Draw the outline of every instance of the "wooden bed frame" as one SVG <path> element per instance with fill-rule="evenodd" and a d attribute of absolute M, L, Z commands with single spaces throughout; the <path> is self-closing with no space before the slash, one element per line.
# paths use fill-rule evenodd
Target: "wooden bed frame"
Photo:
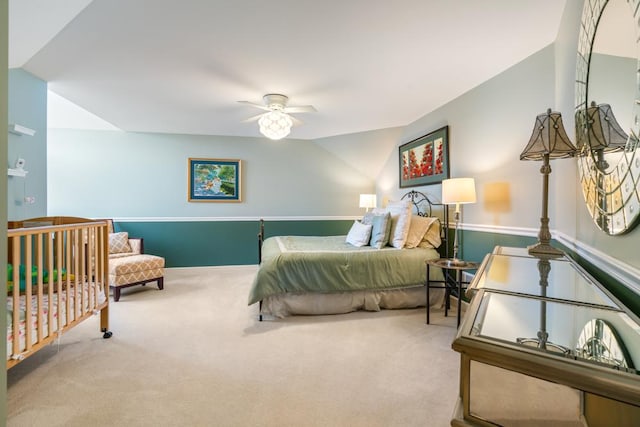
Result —
<path fill-rule="evenodd" d="M 104 338 L 109 338 L 112 334 L 108 329 L 109 288 L 108 283 L 108 235 L 107 222 L 82 218 L 56 216 L 9 222 L 8 227 L 8 262 L 12 267 L 7 282 L 7 312 L 11 311 L 11 322 L 7 327 L 7 353 L 7 369 L 17 364 L 57 338 L 64 332 L 95 314 L 100 314 L 100 328 Z"/>
<path fill-rule="evenodd" d="M 411 190 L 402 196 L 400 200 L 407 200 L 411 201 L 413 208 L 415 214 L 420 216 L 429 217 L 433 215 L 433 208 L 436 206 L 442 207 L 442 212 L 440 216 L 441 220 L 441 236 L 442 244 L 439 250 L 441 256 L 445 258 L 449 258 L 449 217 L 448 206 L 441 203 L 434 203 L 428 196 L 421 192 Z M 257 236 L 258 240 L 258 266 L 262 261 L 262 248 L 265 238 L 265 223 L 264 219 L 260 219 L 259 224 L 259 231 Z M 263 300 L 259 301 L 258 316 L 259 321 L 263 321 L 262 307 L 263 309 Z"/>

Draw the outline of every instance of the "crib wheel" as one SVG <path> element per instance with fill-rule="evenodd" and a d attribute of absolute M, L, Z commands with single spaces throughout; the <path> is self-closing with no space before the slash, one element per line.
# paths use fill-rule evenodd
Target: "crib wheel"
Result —
<path fill-rule="evenodd" d="M 107 331 L 106 328 L 103 328 L 102 330 L 103 334 L 103 338 L 106 339 L 110 338 L 112 336 L 112 332 L 111 331 Z"/>

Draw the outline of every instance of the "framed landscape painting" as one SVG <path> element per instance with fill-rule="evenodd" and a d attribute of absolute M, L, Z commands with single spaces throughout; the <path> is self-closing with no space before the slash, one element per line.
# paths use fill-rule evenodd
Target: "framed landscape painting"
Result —
<path fill-rule="evenodd" d="M 188 201 L 193 202 L 241 202 L 241 160 L 233 159 L 218 159 L 196 158 L 188 158 Z"/>
<path fill-rule="evenodd" d="M 449 178 L 449 166 L 448 125 L 426 135 L 399 146 L 399 186 L 402 188 L 440 183 L 443 180 Z"/>

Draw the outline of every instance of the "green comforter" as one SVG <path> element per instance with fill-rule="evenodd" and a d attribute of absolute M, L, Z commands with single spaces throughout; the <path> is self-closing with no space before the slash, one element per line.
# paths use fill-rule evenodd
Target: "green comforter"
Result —
<path fill-rule="evenodd" d="M 286 293 L 328 293 L 361 290 L 380 290 L 422 285 L 425 281 L 425 260 L 440 257 L 435 249 L 414 248 L 410 249 L 398 249 L 390 247 L 376 249 L 369 246 L 355 247 L 345 242 L 345 236 L 279 236 L 266 239 L 262 247 L 262 262 L 253 283 L 248 300 L 249 306 L 269 296 Z"/>

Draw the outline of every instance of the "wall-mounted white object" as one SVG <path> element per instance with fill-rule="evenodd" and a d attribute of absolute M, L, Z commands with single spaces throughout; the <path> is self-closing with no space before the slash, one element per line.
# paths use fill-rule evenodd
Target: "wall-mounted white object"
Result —
<path fill-rule="evenodd" d="M 26 127 L 18 124 L 9 124 L 9 132 L 19 135 L 33 136 L 36 132 L 35 130 Z"/>
<path fill-rule="evenodd" d="M 17 169 L 8 168 L 8 174 L 9 176 L 26 177 L 26 175 L 28 172 L 28 171 Z"/>
<path fill-rule="evenodd" d="M 28 171 L 24 170 L 24 165 L 25 167 L 26 162 L 24 159 L 20 158 L 16 161 L 15 168 L 9 168 L 8 171 L 8 175 L 11 176 L 26 177 Z"/>

